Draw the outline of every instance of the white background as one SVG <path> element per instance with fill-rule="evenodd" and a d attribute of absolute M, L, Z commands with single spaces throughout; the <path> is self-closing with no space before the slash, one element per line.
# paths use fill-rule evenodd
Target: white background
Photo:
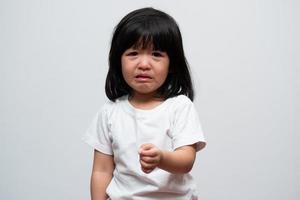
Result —
<path fill-rule="evenodd" d="M 0 187 L 0 200 L 80 200 L 89 198 L 89 182 L 92 160 L 92 149 L 80 140 L 96 112 L 106 100 L 104 85 L 107 69 L 108 52 L 113 28 L 123 16 L 134 9 L 149 6 L 165 11 L 176 19 L 182 31 L 186 56 L 190 64 L 196 90 L 195 102 L 208 143 L 207 147 L 199 153 L 193 170 L 199 189 L 202 200 L 296 200 L 300 198 L 299 187 L 299 78 L 299 36 L 300 2 L 295 0 L 205 0 L 200 1 L 156 0 L 100 1 L 84 0 L 0 0 Z"/>

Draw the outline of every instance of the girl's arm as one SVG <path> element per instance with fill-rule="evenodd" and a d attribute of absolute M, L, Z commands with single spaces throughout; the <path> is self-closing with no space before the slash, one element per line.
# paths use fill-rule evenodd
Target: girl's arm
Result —
<path fill-rule="evenodd" d="M 195 160 L 196 154 L 196 149 L 195 145 L 190 145 L 188 146 L 184 146 L 179 148 L 172 152 L 170 151 L 161 151 L 161 159 L 159 163 L 158 167 L 171 173 L 186 173 L 190 172 L 193 166 Z"/>
<path fill-rule="evenodd" d="M 192 168 L 195 160 L 196 154 L 196 146 L 195 144 L 191 145 L 189 145 L 177 148 L 175 151 L 169 151 L 161 150 L 156 147 L 152 144 L 144 144 L 141 146 L 140 153 L 140 160 L 142 169 L 145 173 L 149 173 L 156 167 L 158 167 L 162 169 L 171 173 L 178 174 L 189 173 Z"/>
<path fill-rule="evenodd" d="M 106 200 L 108 197 L 106 193 L 106 189 L 111 180 L 113 176 L 114 165 L 113 156 L 104 154 L 96 150 L 94 152 L 94 157 L 92 173 L 91 178 L 91 196 L 92 200 Z"/>

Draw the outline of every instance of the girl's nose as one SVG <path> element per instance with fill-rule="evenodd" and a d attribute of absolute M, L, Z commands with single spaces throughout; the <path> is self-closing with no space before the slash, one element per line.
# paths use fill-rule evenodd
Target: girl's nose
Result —
<path fill-rule="evenodd" d="M 141 70 L 146 70 L 150 68 L 150 60 L 149 56 L 145 55 L 141 56 L 138 64 L 138 68 Z"/>

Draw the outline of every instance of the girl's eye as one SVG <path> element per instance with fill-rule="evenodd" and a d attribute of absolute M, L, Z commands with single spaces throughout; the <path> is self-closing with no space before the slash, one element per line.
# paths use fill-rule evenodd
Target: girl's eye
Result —
<path fill-rule="evenodd" d="M 138 54 L 138 52 L 134 51 L 127 53 L 127 56 L 137 56 Z"/>
<path fill-rule="evenodd" d="M 155 57 L 162 57 L 164 55 L 162 53 L 158 52 L 154 52 L 151 54 Z"/>

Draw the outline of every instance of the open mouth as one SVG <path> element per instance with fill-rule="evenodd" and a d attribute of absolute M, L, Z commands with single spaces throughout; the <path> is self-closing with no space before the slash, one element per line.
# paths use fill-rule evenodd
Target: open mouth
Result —
<path fill-rule="evenodd" d="M 135 79 L 139 81 L 147 81 L 153 78 L 149 77 L 151 76 L 145 75 L 138 75 L 134 77 L 136 78 Z"/>
<path fill-rule="evenodd" d="M 145 78 L 151 79 L 151 77 L 146 75 L 137 75 L 136 78 L 144 78 L 147 79 Z"/>

